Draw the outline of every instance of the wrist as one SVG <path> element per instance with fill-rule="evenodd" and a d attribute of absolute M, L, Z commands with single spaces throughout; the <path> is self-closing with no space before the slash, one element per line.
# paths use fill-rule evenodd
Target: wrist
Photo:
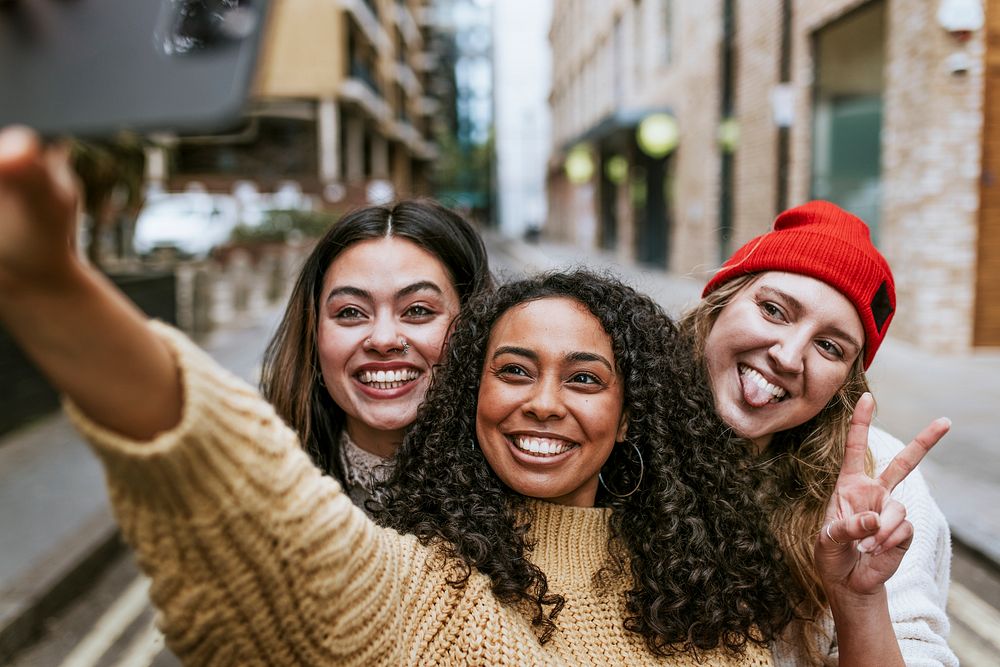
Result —
<path fill-rule="evenodd" d="M 884 584 L 869 592 L 857 592 L 838 586 L 828 587 L 826 591 L 828 601 L 832 612 L 835 618 L 858 619 L 875 616 L 888 611 L 888 601 L 887 594 Z"/>
<path fill-rule="evenodd" d="M 0 272 L 0 325 L 4 325 L 14 333 L 20 328 L 28 334 L 37 327 L 42 325 L 51 314 L 74 303 L 86 300 L 88 296 L 100 290 L 101 275 L 72 252 L 68 251 L 65 261 L 51 264 L 45 272 L 29 275 L 16 272 Z"/>
<path fill-rule="evenodd" d="M 0 298 L 5 302 L 14 303 L 28 301 L 36 298 L 71 292 L 87 282 L 93 269 L 80 258 L 75 250 L 67 246 L 58 257 L 47 262 L 43 269 L 19 270 L 17 268 L 0 271 Z"/>

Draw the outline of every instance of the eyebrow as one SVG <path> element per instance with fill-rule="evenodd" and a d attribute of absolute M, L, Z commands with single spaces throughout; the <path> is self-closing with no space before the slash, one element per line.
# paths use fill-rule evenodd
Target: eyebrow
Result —
<path fill-rule="evenodd" d="M 564 356 L 566 360 L 572 362 L 597 362 L 607 367 L 609 371 L 614 372 L 613 367 L 608 360 L 599 354 L 588 352 L 579 351 L 569 353 Z M 501 346 L 496 349 L 492 356 L 492 360 L 504 354 L 511 354 L 525 357 L 533 361 L 537 362 L 539 358 L 538 354 L 532 350 L 525 348 L 514 346 Z"/>
<path fill-rule="evenodd" d="M 395 297 L 397 299 L 423 291 L 430 291 L 439 295 L 443 295 L 443 290 L 432 281 L 420 281 L 402 288 L 396 292 Z M 372 294 L 368 291 L 357 287 L 349 286 L 342 286 L 331 290 L 326 300 L 328 302 L 334 298 L 340 296 L 351 296 L 372 301 Z"/>
<path fill-rule="evenodd" d="M 765 293 L 787 302 L 792 309 L 801 312 L 804 308 L 801 302 L 786 292 L 769 286 L 761 286 L 760 292 Z M 855 347 L 859 351 L 863 349 L 861 344 L 851 335 L 841 328 L 833 325 L 828 328 L 835 337 L 839 337 Z"/>

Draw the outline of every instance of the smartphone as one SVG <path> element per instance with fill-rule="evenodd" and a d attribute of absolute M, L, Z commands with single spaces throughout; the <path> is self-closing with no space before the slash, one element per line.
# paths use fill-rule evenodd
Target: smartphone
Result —
<path fill-rule="evenodd" d="M 21 123 L 50 136 L 109 137 L 123 131 L 197 133 L 219 131 L 238 125 L 249 96 L 268 7 L 268 0 L 0 0 L 0 126 Z"/>

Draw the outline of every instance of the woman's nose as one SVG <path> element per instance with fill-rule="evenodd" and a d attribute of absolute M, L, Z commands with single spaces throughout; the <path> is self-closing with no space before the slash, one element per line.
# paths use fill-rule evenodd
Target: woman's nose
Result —
<path fill-rule="evenodd" d="M 548 421 L 562 418 L 565 414 L 565 407 L 561 399 L 560 388 L 558 380 L 554 378 L 552 380 L 542 379 L 533 385 L 531 395 L 522 408 L 526 414 L 539 421 Z"/>
<path fill-rule="evenodd" d="M 400 333 L 396 318 L 381 316 L 376 316 L 368 335 L 364 342 L 364 348 L 384 355 L 396 350 L 400 350 L 407 344 Z"/>
<path fill-rule="evenodd" d="M 787 373 L 801 373 L 804 368 L 804 359 L 809 341 L 805 335 L 796 334 L 786 336 L 774 343 L 769 349 L 769 355 L 775 363 L 779 371 Z"/>

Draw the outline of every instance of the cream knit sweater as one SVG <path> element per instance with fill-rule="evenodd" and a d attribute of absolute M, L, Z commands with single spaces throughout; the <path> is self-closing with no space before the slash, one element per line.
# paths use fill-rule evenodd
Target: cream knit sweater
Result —
<path fill-rule="evenodd" d="M 914 526 L 914 538 L 897 571 L 886 584 L 890 617 L 903 658 L 908 667 L 958 667 L 959 662 L 947 643 L 950 627 L 946 609 L 950 576 L 951 544 L 948 523 L 933 499 L 923 476 L 916 469 L 893 491 L 892 496 L 906 507 L 907 518 Z M 869 448 L 874 456 L 876 473 L 881 473 L 903 447 L 903 443 L 881 429 L 871 428 L 869 435 Z M 832 617 L 828 612 L 820 621 L 825 636 L 819 640 L 825 666 L 835 666 L 840 662 Z M 774 647 L 774 657 L 777 667 L 794 667 L 807 663 L 807 654 L 802 647 L 778 641 Z"/>
<path fill-rule="evenodd" d="M 170 648 L 188 665 L 645 665 L 649 664 L 770 665 L 770 652 L 754 647 L 741 657 L 717 651 L 698 664 L 691 655 L 659 660 L 647 651 L 641 639 L 623 629 L 621 587 L 601 593 L 591 579 L 607 558 L 608 510 L 533 503 L 536 548 L 530 557 L 547 575 L 551 589 L 567 598 L 553 638 L 543 647 L 523 612 L 492 597 L 488 577 L 476 572 L 460 590 L 445 583 L 450 570 L 433 548 L 421 546 L 415 538 L 378 527 L 353 505 L 334 480 L 323 476 L 310 462 L 294 434 L 252 388 L 219 367 L 182 335 L 164 326 L 151 325 L 176 353 L 185 393 L 181 424 L 149 442 L 131 442 L 94 424 L 70 404 L 67 409 L 104 464 L 116 516 L 143 569 L 152 579 L 151 597 L 161 613 L 160 624 Z"/>

